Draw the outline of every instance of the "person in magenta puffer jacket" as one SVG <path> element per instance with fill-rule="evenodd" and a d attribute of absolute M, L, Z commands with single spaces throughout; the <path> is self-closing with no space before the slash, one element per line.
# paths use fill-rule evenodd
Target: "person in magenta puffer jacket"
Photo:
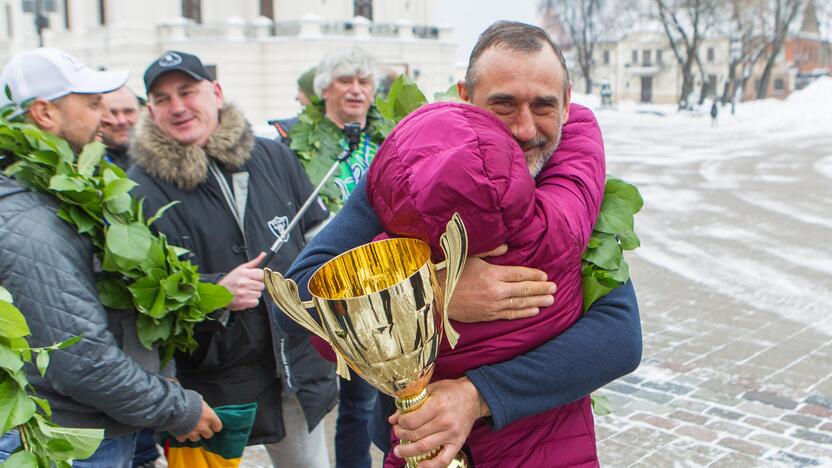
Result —
<path fill-rule="evenodd" d="M 523 152 L 506 126 L 491 113 L 464 103 L 437 103 L 424 106 L 405 118 L 384 142 L 370 168 L 367 181 L 367 195 L 388 235 L 419 238 L 429 243 L 436 260 L 442 257 L 439 239 L 453 213 L 458 212 L 467 228 L 470 256 L 508 244 L 508 254 L 487 261 L 507 265 L 521 265 L 542 269 L 558 286 L 554 304 L 533 317 L 518 320 L 471 323 L 453 322 L 461 338 L 454 350 L 444 341 L 436 361 L 433 381 L 462 377 L 466 370 L 512 358 L 532 350 L 570 327 L 582 313 L 581 258 L 595 223 L 603 196 L 605 169 L 603 143 L 599 127 L 590 110 L 574 104 L 570 107 L 569 119 L 564 126 L 559 147 L 536 180 L 531 177 Z M 575 402 L 519 420 L 495 432 L 482 421 L 475 425 L 466 443 L 476 467 L 555 466 L 598 466 L 594 428 L 589 396 Z M 404 462 L 390 453 L 384 466 L 401 466 Z"/>

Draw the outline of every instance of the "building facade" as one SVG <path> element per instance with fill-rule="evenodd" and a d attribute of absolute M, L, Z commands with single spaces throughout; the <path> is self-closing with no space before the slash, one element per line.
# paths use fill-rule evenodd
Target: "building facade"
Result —
<path fill-rule="evenodd" d="M 434 24 L 435 0 L 245 0 L 231 2 L 218 0 L 0 0 L 0 63 L 4 63 L 14 53 L 36 47 L 41 39 L 44 46 L 64 49 L 91 66 L 131 70 L 130 87 L 143 95 L 142 74 L 149 63 L 167 50 L 181 50 L 199 55 L 222 84 L 226 98 L 240 106 L 255 125 L 263 124 L 269 118 L 290 116 L 301 108 L 295 101 L 297 77 L 332 50 L 356 45 L 375 55 L 379 63 L 379 77 L 393 71 L 406 73 L 426 91 L 444 90 L 453 82 L 455 45 L 450 39 L 450 28 Z M 45 19 L 39 38 L 35 17 L 38 10 Z"/>

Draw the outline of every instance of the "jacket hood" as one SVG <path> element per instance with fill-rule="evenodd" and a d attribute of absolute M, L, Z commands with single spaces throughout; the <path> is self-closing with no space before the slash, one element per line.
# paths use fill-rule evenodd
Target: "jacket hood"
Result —
<path fill-rule="evenodd" d="M 368 197 L 385 230 L 391 234 L 422 239 L 431 245 L 435 258 L 442 258 L 439 239 L 454 212 L 459 212 L 468 233 L 469 254 L 483 253 L 502 244 L 534 213 L 534 181 L 529 172 L 523 152 L 505 125 L 489 112 L 468 104 L 443 102 L 423 106 L 402 120 L 384 141 L 370 167 L 367 182 Z"/>
<path fill-rule="evenodd" d="M 180 144 L 167 135 L 155 124 L 146 110 L 136 127 L 136 133 L 129 152 L 134 159 L 134 163 L 152 176 L 161 180 L 175 185 L 182 190 L 192 190 L 206 179 L 208 172 L 208 157 L 231 169 L 237 169 L 243 166 L 250 158 L 255 139 L 249 123 L 236 107 L 229 104 L 220 109 L 219 126 L 209 138 L 204 148 L 194 145 Z"/>

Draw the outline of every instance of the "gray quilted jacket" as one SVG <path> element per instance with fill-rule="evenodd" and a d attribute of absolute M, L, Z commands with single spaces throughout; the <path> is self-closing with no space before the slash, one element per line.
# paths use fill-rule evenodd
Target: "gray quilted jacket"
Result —
<path fill-rule="evenodd" d="M 30 345 L 35 347 L 46 346 L 81 334 L 82 341 L 66 349 L 53 352 L 45 378 L 41 378 L 34 366 L 27 366 L 27 376 L 39 396 L 49 400 L 55 422 L 66 427 L 104 428 L 107 437 L 119 436 L 146 427 L 181 435 L 191 431 L 200 418 L 202 399 L 198 393 L 188 390 L 158 375 L 158 360 L 153 359 L 152 351 L 136 346 L 135 312 L 105 310 L 99 302 L 94 278 L 92 244 L 56 215 L 57 204 L 48 196 L 24 190 L 12 180 L 0 174 L 0 283 L 12 293 L 15 304 L 25 316 L 31 330 Z"/>

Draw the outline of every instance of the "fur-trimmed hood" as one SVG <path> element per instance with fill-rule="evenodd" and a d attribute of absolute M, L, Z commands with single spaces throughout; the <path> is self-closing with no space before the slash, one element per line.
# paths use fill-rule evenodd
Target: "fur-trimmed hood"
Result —
<path fill-rule="evenodd" d="M 208 157 L 212 158 L 226 167 L 238 169 L 249 160 L 255 140 L 251 127 L 239 109 L 229 104 L 220 109 L 220 125 L 209 138 L 204 148 L 193 145 L 184 145 L 177 142 L 167 135 L 155 124 L 146 110 L 136 127 L 135 136 L 130 146 L 130 152 L 135 164 L 143 169 L 150 175 L 161 180 L 175 185 L 182 190 L 191 190 L 206 180 L 208 172 Z"/>

